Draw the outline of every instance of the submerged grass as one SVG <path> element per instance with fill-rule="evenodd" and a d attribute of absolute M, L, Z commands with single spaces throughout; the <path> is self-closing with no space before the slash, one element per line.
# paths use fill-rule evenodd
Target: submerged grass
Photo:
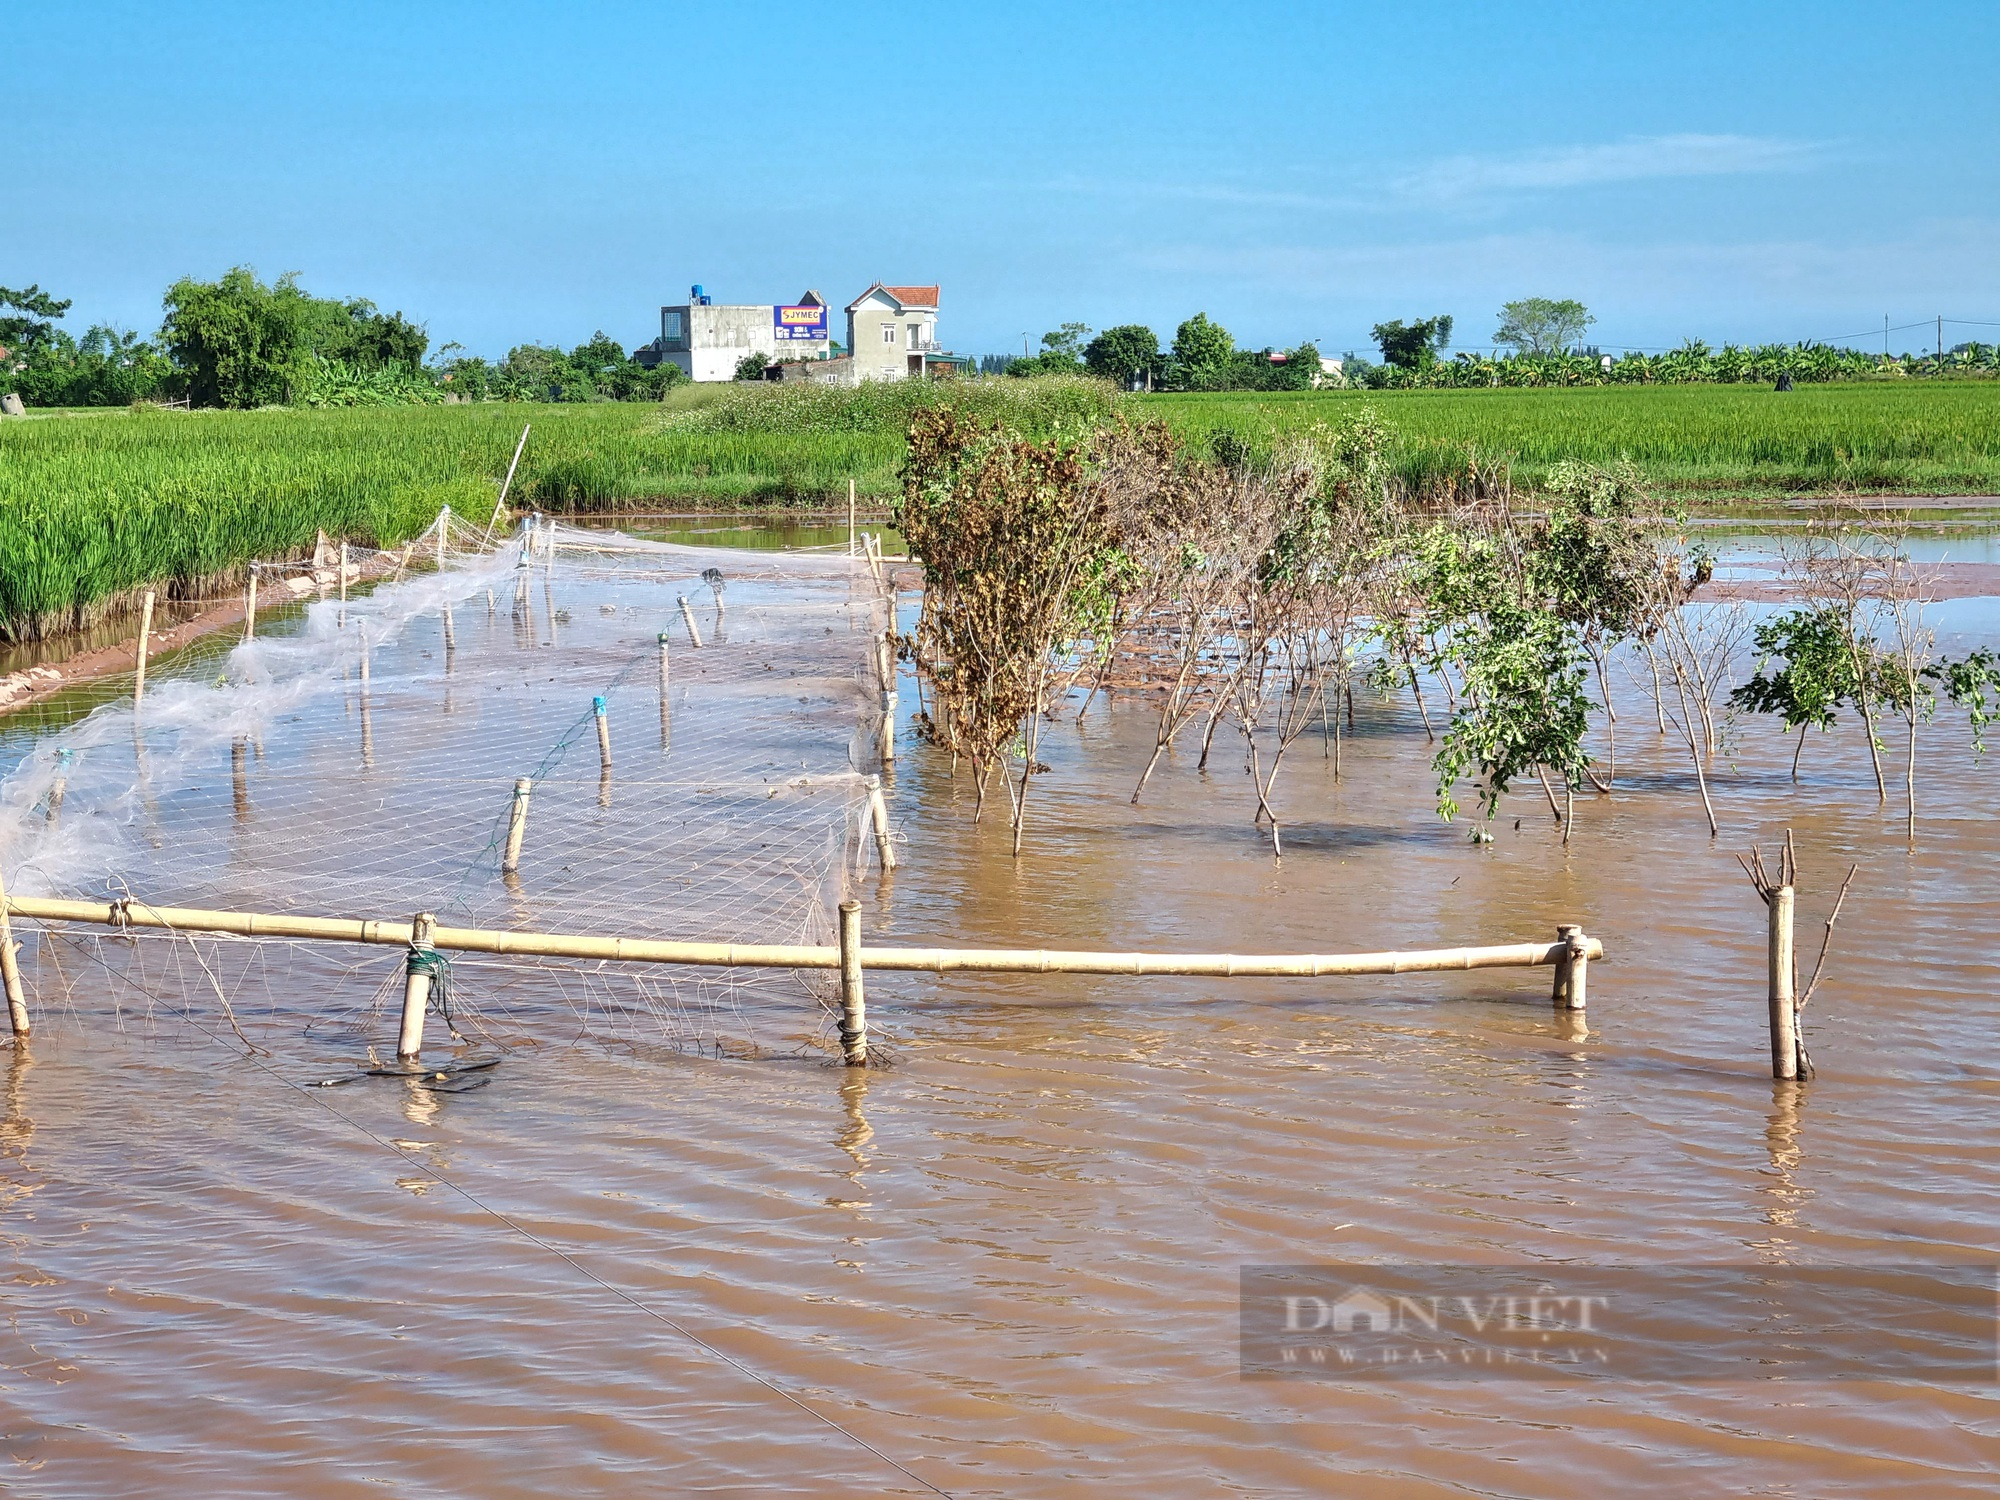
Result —
<path fill-rule="evenodd" d="M 1788 393 L 1714 386 L 1117 396 L 1099 382 L 1062 378 L 858 387 L 710 386 L 678 389 L 664 405 L 480 405 L 238 412 L 101 411 L 0 421 L 0 639 L 23 639 L 82 627 L 149 585 L 185 598 L 238 576 L 248 560 L 300 554 L 317 532 L 388 546 L 422 530 L 445 504 L 470 517 L 486 516 L 523 421 L 535 426 L 514 498 L 553 511 L 620 511 L 661 503 L 714 507 L 813 503 L 843 498 L 850 477 L 866 500 L 895 495 L 909 417 L 919 404 L 941 402 L 1039 434 L 1118 412 L 1164 420 L 1188 440 L 1210 446 L 1219 432 L 1253 453 L 1368 401 L 1394 429 L 1394 462 L 1413 488 L 1465 467 L 1469 453 L 1512 463 L 1517 481 L 1531 485 L 1558 458 L 1632 459 L 1651 482 L 1671 490 L 1751 497 L 1801 491 L 2000 492 L 2000 382 L 1824 385 Z"/>

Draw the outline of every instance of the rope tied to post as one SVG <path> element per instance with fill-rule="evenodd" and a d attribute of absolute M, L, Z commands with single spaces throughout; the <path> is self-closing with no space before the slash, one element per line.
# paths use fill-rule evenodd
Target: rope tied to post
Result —
<path fill-rule="evenodd" d="M 430 982 L 428 996 L 429 1007 L 456 1029 L 451 1010 L 451 962 L 448 955 L 431 946 L 413 942 L 407 950 L 406 970 L 408 974 L 425 976 Z"/>

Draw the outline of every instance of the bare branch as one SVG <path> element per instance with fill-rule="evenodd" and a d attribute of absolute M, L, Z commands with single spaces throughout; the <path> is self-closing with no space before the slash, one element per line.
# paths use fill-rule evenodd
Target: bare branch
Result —
<path fill-rule="evenodd" d="M 1834 907 L 1826 922 L 1822 943 L 1812 976 L 1804 993 L 1795 1003 L 1795 1011 L 1802 1011 L 1812 998 L 1820 983 L 1835 925 L 1839 917 L 1850 887 L 1858 871 L 1858 864 L 1852 866 L 1840 890 Z"/>

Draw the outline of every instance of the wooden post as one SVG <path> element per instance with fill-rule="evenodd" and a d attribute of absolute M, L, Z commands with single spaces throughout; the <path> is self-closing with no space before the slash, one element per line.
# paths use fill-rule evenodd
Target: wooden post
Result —
<path fill-rule="evenodd" d="M 51 827 L 58 823 L 61 809 L 66 793 L 67 772 L 73 753 L 69 748 L 59 748 L 56 753 L 55 775 L 48 794 L 46 821 Z"/>
<path fill-rule="evenodd" d="M 694 616 L 685 596 L 677 596 L 677 602 L 694 647 L 699 648 L 703 645 Z"/>
<path fill-rule="evenodd" d="M 233 806 L 235 816 L 240 821 L 247 818 L 249 811 L 249 801 L 247 783 L 248 742 L 243 736 L 233 738 L 231 754 Z"/>
<path fill-rule="evenodd" d="M 860 907 L 858 902 L 842 902 L 839 908 L 839 944 L 841 987 L 841 1011 L 840 1038 L 844 1061 L 847 1066 L 865 1066 L 867 1061 L 867 1038 L 866 1013 L 860 952 Z"/>
<path fill-rule="evenodd" d="M 501 869 L 503 874 L 517 873 L 533 782 L 527 778 L 520 778 L 515 783 Z"/>
<path fill-rule="evenodd" d="M 254 640 L 258 590 L 258 564 L 253 560 L 249 566 L 246 601 L 246 625 L 243 639 L 247 641 Z"/>
<path fill-rule="evenodd" d="M 884 690 L 880 698 L 881 720 L 879 746 L 879 757 L 885 765 L 893 764 L 896 755 L 895 736 L 898 696 L 895 692 Z"/>
<path fill-rule="evenodd" d="M 24 987 L 20 976 L 17 959 L 18 945 L 13 939 L 5 891 L 4 878 L 0 878 L 0 982 L 3 982 L 12 1031 L 18 1045 L 30 1035 L 31 1025 L 26 1005 Z"/>
<path fill-rule="evenodd" d="M 155 591 L 148 590 L 143 597 L 141 622 L 135 666 L 134 704 L 136 709 L 143 697 L 148 661 L 150 632 L 155 602 Z"/>
<path fill-rule="evenodd" d="M 430 938 L 437 922 L 431 913 L 419 913 L 414 917 L 409 956 L 406 963 L 406 983 L 397 1050 L 398 1060 L 413 1061 L 419 1057 L 422 1045 L 426 1013 L 433 981 L 428 964 L 421 955 L 436 953 Z"/>
<path fill-rule="evenodd" d="M 658 633 L 659 661 L 659 703 L 661 746 L 665 750 L 670 744 L 670 658 L 668 633 L 664 630 Z"/>
<path fill-rule="evenodd" d="M 485 534 L 486 538 L 490 540 L 493 531 L 504 511 L 506 500 L 516 468 L 523 453 L 530 429 L 529 424 L 524 424 L 523 432 L 515 450 Z"/>
<path fill-rule="evenodd" d="M 612 765 L 611 745 L 608 724 L 607 700 L 603 695 L 593 697 L 593 710 L 596 723 L 596 733 L 600 755 L 601 771 L 608 773 Z"/>
<path fill-rule="evenodd" d="M 1558 927 L 1558 939 L 1565 947 L 1555 960 L 1553 1002 L 1556 1008 L 1575 1011 L 1587 1009 L 1587 976 L 1589 957 L 1589 940 L 1579 924 L 1563 924 Z"/>
<path fill-rule="evenodd" d="M 1788 1080 L 1798 1077 L 1794 963 L 1795 888 L 1788 884 L 1773 888 L 1768 904 L 1768 998 L 1772 1072 L 1773 1079 Z"/>
<path fill-rule="evenodd" d="M 896 869 L 897 860 L 891 839 L 885 800 L 879 776 L 871 775 L 866 778 L 871 822 L 881 868 L 886 872 Z"/>

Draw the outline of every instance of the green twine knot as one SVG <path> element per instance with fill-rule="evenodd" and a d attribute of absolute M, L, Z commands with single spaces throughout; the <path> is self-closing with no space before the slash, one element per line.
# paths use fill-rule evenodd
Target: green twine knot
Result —
<path fill-rule="evenodd" d="M 429 1006 L 449 1023 L 452 1019 L 450 1010 L 451 990 L 451 963 L 447 955 L 432 947 L 411 945 L 407 954 L 407 973 L 414 975 L 424 975 L 430 979 Z"/>

